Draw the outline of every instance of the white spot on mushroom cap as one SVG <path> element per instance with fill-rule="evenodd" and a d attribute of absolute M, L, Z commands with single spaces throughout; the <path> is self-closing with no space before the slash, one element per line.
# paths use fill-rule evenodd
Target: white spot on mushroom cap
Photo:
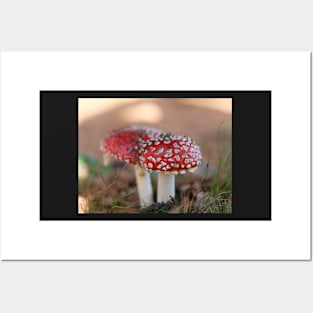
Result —
<path fill-rule="evenodd" d="M 154 163 L 156 163 L 156 159 L 154 157 L 150 156 L 149 156 L 146 158 Z"/>
<path fill-rule="evenodd" d="M 160 147 L 158 151 L 155 153 L 158 155 L 163 153 L 164 152 L 164 148 L 162 147 Z"/>

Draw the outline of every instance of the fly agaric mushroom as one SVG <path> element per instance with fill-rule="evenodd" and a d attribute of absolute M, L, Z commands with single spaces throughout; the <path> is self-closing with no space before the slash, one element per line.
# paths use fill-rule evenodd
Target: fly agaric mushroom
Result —
<path fill-rule="evenodd" d="M 158 187 L 157 202 L 166 202 L 175 197 L 175 174 L 183 174 L 187 172 L 191 172 L 197 168 L 201 163 L 202 158 L 200 148 L 190 137 L 175 135 L 168 133 L 162 133 L 161 135 L 149 139 L 141 143 L 141 147 L 139 151 L 139 161 L 141 166 L 149 172 L 154 171 L 158 172 Z"/>
<path fill-rule="evenodd" d="M 150 174 L 138 164 L 138 154 L 140 147 L 140 142 L 148 140 L 158 135 L 162 132 L 156 129 L 139 126 L 132 126 L 118 129 L 112 132 L 103 139 L 100 144 L 100 150 L 105 153 L 109 154 L 115 158 L 134 165 L 135 167 L 135 173 L 140 203 L 141 207 L 151 205 L 153 202 L 153 192 L 151 182 Z"/>

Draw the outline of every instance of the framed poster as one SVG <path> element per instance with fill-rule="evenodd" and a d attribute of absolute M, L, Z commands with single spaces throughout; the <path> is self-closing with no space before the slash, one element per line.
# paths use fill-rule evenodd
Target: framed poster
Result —
<path fill-rule="evenodd" d="M 311 258 L 310 237 L 310 112 L 311 54 L 306 52 L 226 52 L 199 53 L 193 52 L 105 52 L 101 53 L 83 52 L 7 52 L 1 54 L 1 139 L 3 181 L 1 201 L 1 257 L 6 260 L 36 259 L 95 260 L 307 260 Z M 137 140 L 134 148 L 129 149 L 142 163 L 152 184 L 151 204 L 142 205 L 134 166 L 113 155 L 104 141 L 111 135 L 115 136 L 122 129 L 132 130 L 147 126 L 160 132 L 153 139 Z M 181 173 L 169 173 L 168 177 L 174 176 L 175 185 L 169 185 L 165 200 L 158 201 L 160 194 L 158 183 L 161 172 L 173 163 Z M 171 142 L 186 142 L 190 145 L 184 148 L 166 147 Z M 182 165 L 196 168 L 192 172 L 183 173 Z M 153 165 L 160 167 L 160 171 L 154 170 Z M 147 154 L 150 158 L 147 162 L 143 154 Z M 19 188 L 14 188 L 17 179 Z M 152 155 L 155 150 L 159 156 Z"/>

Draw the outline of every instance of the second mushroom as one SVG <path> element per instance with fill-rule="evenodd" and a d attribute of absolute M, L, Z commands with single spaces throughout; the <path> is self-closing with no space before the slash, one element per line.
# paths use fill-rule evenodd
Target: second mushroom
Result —
<path fill-rule="evenodd" d="M 105 153 L 109 154 L 115 158 L 134 165 L 138 192 L 141 207 L 148 206 L 153 203 L 153 193 L 150 175 L 145 169 L 138 165 L 138 153 L 140 149 L 140 142 L 152 139 L 153 137 L 157 136 L 162 132 L 157 129 L 140 126 L 131 126 L 129 127 L 121 128 L 114 131 L 107 135 L 100 143 L 100 150 Z"/>

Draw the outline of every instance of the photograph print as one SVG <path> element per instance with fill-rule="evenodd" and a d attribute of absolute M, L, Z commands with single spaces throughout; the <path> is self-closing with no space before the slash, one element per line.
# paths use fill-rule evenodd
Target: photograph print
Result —
<path fill-rule="evenodd" d="M 232 98 L 78 98 L 78 181 L 79 187 L 78 214 L 143 214 L 147 215 L 164 214 L 230 214 L 232 210 Z"/>
<path fill-rule="evenodd" d="M 271 220 L 271 91 L 225 91 L 221 92 L 207 91 L 41 91 L 41 178 L 40 219 L 46 220 Z M 56 198 L 54 186 L 58 186 Z"/>

